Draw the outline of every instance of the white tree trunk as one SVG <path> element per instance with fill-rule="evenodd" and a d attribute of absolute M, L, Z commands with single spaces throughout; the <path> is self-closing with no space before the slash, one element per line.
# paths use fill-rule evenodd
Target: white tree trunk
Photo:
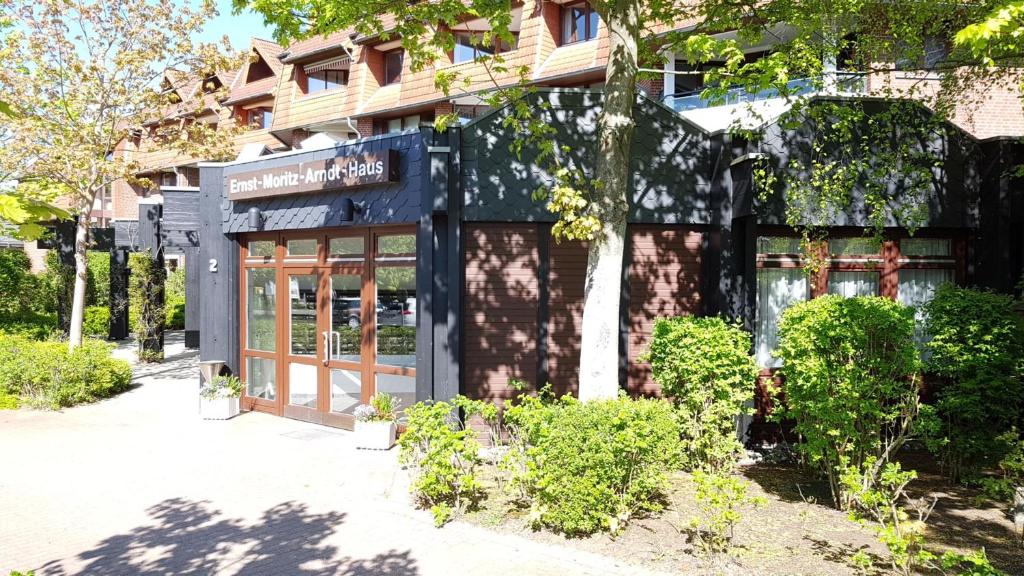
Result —
<path fill-rule="evenodd" d="M 609 32 L 609 59 L 606 70 L 605 101 L 599 121 L 599 138 L 596 162 L 596 176 L 601 184 L 593 199 L 598 216 L 603 223 L 602 230 L 589 247 L 582 329 L 579 394 L 581 400 L 616 397 L 619 389 L 619 328 L 620 298 L 628 205 L 627 196 L 631 189 L 631 176 L 629 164 L 634 126 L 633 111 L 636 95 L 638 14 L 636 2 L 609 2 L 607 13 L 602 15 Z"/>
<path fill-rule="evenodd" d="M 83 201 L 80 206 L 75 237 L 75 277 L 69 333 L 69 349 L 72 350 L 83 342 L 83 326 L 88 266 L 87 251 L 88 247 L 89 221 L 89 216 L 92 206 L 92 201 Z"/>

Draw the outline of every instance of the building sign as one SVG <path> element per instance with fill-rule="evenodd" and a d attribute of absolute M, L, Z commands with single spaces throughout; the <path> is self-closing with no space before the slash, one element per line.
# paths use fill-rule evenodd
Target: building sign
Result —
<path fill-rule="evenodd" d="M 399 180 L 398 168 L 399 162 L 397 150 L 379 151 L 305 162 L 286 166 L 226 175 L 225 180 L 229 200 L 236 201 L 284 195 L 336 190 L 372 184 L 395 182 Z"/>

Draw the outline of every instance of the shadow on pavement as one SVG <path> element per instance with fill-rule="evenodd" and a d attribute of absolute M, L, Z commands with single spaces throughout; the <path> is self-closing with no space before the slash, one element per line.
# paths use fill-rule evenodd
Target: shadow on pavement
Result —
<path fill-rule="evenodd" d="M 302 575 L 417 575 L 419 571 L 409 551 L 394 551 L 363 559 L 340 557 L 338 548 L 324 541 L 332 535 L 336 525 L 344 521 L 346 514 L 337 512 L 311 514 L 305 505 L 293 502 L 283 503 L 266 510 L 258 521 L 250 524 L 238 519 L 226 518 L 206 502 L 172 497 L 148 509 L 152 523 L 108 538 L 93 549 L 79 555 L 76 559 L 81 568 L 68 571 L 60 560 L 47 563 L 38 570 L 42 574 L 68 575 L 77 574 L 94 576 L 148 574 L 212 574 L 222 571 L 245 575 L 259 574 Z"/>

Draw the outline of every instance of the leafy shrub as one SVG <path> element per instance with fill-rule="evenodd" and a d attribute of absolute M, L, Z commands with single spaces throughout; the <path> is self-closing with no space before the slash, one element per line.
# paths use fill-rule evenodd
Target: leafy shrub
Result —
<path fill-rule="evenodd" d="M 177 330 L 184 329 L 185 321 L 185 268 L 179 268 L 167 274 L 165 288 L 166 304 L 165 302 L 166 329 Z"/>
<path fill-rule="evenodd" d="M 927 330 L 932 337 L 926 346 L 930 353 L 927 369 L 949 380 L 937 390 L 934 412 L 928 411 L 929 421 L 926 445 L 942 459 L 951 480 L 958 481 L 965 477 L 975 477 L 983 467 L 994 466 L 1002 457 L 1006 446 L 996 438 L 1015 424 L 1024 408 L 1024 325 L 1013 309 L 1014 303 L 1011 297 L 947 284 L 939 287 L 933 300 L 926 306 Z"/>
<path fill-rule="evenodd" d="M 659 510 L 668 472 L 676 468 L 680 458 L 679 430 L 670 404 L 662 400 L 621 398 L 584 402 L 567 396 L 553 402 L 545 402 L 537 398 L 521 397 L 521 403 L 506 409 L 505 420 L 518 447 L 513 446 L 509 453 L 510 458 L 522 457 L 524 461 L 508 467 L 522 472 L 511 480 L 530 499 L 532 524 L 570 535 L 582 535 L 604 530 L 615 532 L 631 517 L 641 513 Z"/>
<path fill-rule="evenodd" d="M 86 293 L 86 305 L 109 307 L 110 297 L 110 253 L 105 251 L 87 251 L 88 267 Z"/>
<path fill-rule="evenodd" d="M 105 306 L 90 306 L 85 309 L 83 325 L 83 333 L 90 336 L 97 336 L 106 337 L 109 333 L 110 314 L 109 309 Z"/>
<path fill-rule="evenodd" d="M 673 400 L 677 410 L 682 438 L 682 466 L 687 469 L 721 470 L 732 467 L 743 447 L 736 437 L 736 416 L 748 410 L 747 403 L 752 399 L 758 368 L 750 352 L 751 336 L 738 326 L 717 318 L 658 318 L 654 324 L 651 345 L 643 360 L 651 362 L 654 380 L 661 385 L 662 392 Z"/>
<path fill-rule="evenodd" d="M 909 433 L 918 408 L 917 372 L 921 363 L 913 341 L 914 310 L 882 297 L 843 298 L 839 296 L 823 296 L 791 307 L 785 311 L 779 328 L 780 343 L 778 355 L 783 361 L 781 372 L 785 378 L 785 405 L 775 416 L 792 419 L 803 441 L 796 448 L 807 463 L 819 469 L 827 478 L 836 504 L 845 510 L 850 503 L 846 488 L 840 481 L 840 476 L 850 469 L 867 475 L 869 488 L 878 477 L 889 458 L 902 444 Z M 864 466 L 872 458 L 870 470 Z"/>
<path fill-rule="evenodd" d="M 163 358 L 162 337 L 165 326 L 165 312 L 163 301 L 166 270 L 147 252 L 130 253 L 129 266 L 131 270 L 129 287 L 131 314 L 134 320 L 134 329 L 139 346 L 138 357 L 141 362 L 161 362 Z"/>
<path fill-rule="evenodd" d="M 465 429 L 454 416 L 456 406 L 443 402 L 422 402 L 406 408 L 407 428 L 398 441 L 400 448 L 400 461 L 413 469 L 412 491 L 419 505 L 430 509 L 438 526 L 445 524 L 453 515 L 474 507 L 483 496 L 483 489 L 476 475 L 476 468 L 480 462 L 479 451 L 480 447 L 470 430 Z"/>
<path fill-rule="evenodd" d="M 38 289 L 39 280 L 31 273 L 31 266 L 29 258 L 23 250 L 0 249 L 0 314 L 9 314 L 35 308 L 33 299 Z"/>
<path fill-rule="evenodd" d="M 767 501 L 760 497 L 751 497 L 747 495 L 748 483 L 732 475 L 718 472 L 708 473 L 698 469 L 692 474 L 696 487 L 696 496 L 700 517 L 691 520 L 691 526 L 694 530 L 698 544 L 706 553 L 718 553 L 727 551 L 733 536 L 734 528 L 741 518 L 737 508 L 744 505 L 762 506 Z"/>
<path fill-rule="evenodd" d="M 55 315 L 46 312 L 46 301 L 39 296 L 44 287 L 43 279 L 32 274 L 28 257 L 22 250 L 0 250 L 0 333 L 23 335 L 35 339 L 44 339 L 52 333 L 57 324 Z"/>
<path fill-rule="evenodd" d="M 52 341 L 39 342 L 16 336 L 0 336 L 0 395 L 17 396 L 21 404 L 33 407 L 58 409 L 111 396 L 127 389 L 131 379 L 131 369 L 127 362 L 111 357 L 112 345 L 97 340 L 86 340 L 72 352 L 68 352 L 67 343 Z"/>
<path fill-rule="evenodd" d="M 15 313 L 0 313 L 0 333 L 5 334 L 22 336 L 36 340 L 42 340 L 51 336 L 57 329 L 57 319 L 55 314 L 30 310 L 25 310 Z"/>

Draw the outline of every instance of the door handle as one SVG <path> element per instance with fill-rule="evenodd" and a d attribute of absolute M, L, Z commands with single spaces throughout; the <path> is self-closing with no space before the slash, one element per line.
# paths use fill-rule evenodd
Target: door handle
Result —
<path fill-rule="evenodd" d="M 325 331 L 322 333 L 324 344 L 324 356 L 323 365 L 327 366 L 329 364 L 331 356 L 331 336 L 330 331 Z"/>

